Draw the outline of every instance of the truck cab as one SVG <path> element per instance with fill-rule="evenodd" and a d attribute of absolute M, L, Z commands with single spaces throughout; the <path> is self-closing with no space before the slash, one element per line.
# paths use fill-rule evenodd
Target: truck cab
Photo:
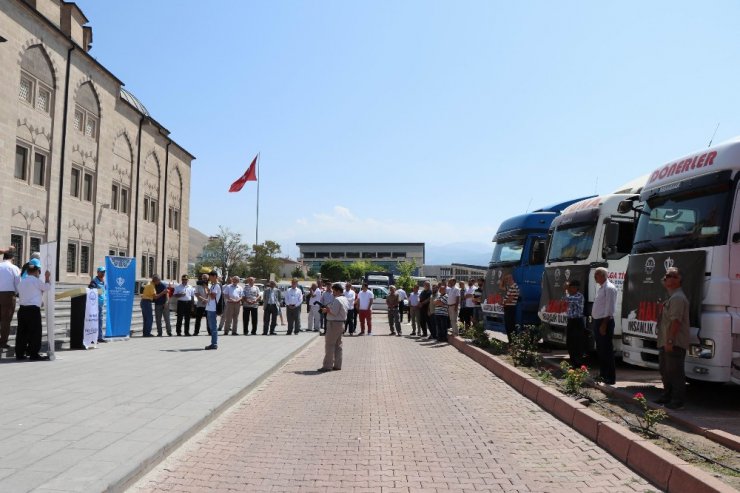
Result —
<path fill-rule="evenodd" d="M 506 273 L 511 273 L 520 290 L 520 297 L 516 312 L 516 323 L 520 327 L 539 324 L 538 309 L 541 291 L 541 282 L 544 266 L 548 230 L 553 220 L 568 206 L 584 199 L 579 198 L 536 210 L 532 212 L 510 218 L 502 223 L 493 239 L 494 245 L 492 257 L 487 271 L 484 289 L 482 308 L 485 329 L 505 332 L 503 317 L 503 296 L 505 290 L 501 288 L 500 283 Z"/>
<path fill-rule="evenodd" d="M 600 266 L 608 269 L 608 278 L 617 288 L 618 292 L 615 319 L 614 344 L 616 353 L 621 355 L 621 309 L 622 287 L 634 236 L 635 218 L 631 211 L 619 213 L 619 204 L 624 200 L 636 197 L 648 177 L 644 177 L 619 188 L 615 193 L 591 198 L 575 203 L 564 210 L 562 214 L 553 220 L 549 233 L 549 246 L 542 281 L 542 288 L 538 314 L 542 324 L 544 341 L 553 346 L 566 346 L 567 305 L 563 300 L 568 281 L 579 280 L 580 290 L 584 297 L 584 316 L 589 317 L 598 286 L 593 280 L 593 271 Z"/>
<path fill-rule="evenodd" d="M 690 302 L 690 335 L 685 362 L 686 376 L 695 380 L 740 384 L 740 187 L 740 137 L 727 142 L 674 160 L 656 169 L 651 175 L 638 200 L 625 201 L 624 209 L 636 211 L 638 219 L 633 249 L 629 258 L 622 311 L 623 335 L 623 360 L 638 366 L 656 368 L 658 364 L 657 329 L 663 303 L 669 296 L 661 281 L 669 267 L 678 267 L 682 277 L 681 287 Z"/>

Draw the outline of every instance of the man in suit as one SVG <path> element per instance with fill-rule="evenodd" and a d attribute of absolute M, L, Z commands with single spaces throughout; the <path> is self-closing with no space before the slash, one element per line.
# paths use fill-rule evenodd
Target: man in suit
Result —
<path fill-rule="evenodd" d="M 263 318 L 263 331 L 262 335 L 268 335 L 268 326 L 270 335 L 275 335 L 275 328 L 277 324 L 277 316 L 282 297 L 281 291 L 276 286 L 275 281 L 270 281 L 262 296 L 263 300 L 263 307 L 264 311 Z"/>

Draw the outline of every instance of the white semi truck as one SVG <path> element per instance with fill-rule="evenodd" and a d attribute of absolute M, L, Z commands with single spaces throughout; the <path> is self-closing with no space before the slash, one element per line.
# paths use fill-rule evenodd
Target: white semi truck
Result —
<path fill-rule="evenodd" d="M 656 336 L 657 320 L 667 295 L 661 281 L 666 269 L 674 266 L 680 269 L 683 279 L 682 286 L 690 301 L 690 341 L 685 364 L 686 373 L 689 378 L 703 381 L 740 383 L 740 187 L 740 137 L 726 143 L 685 156 L 661 166 L 651 174 L 638 200 L 625 200 L 620 208 L 623 213 L 634 209 L 637 219 L 636 235 L 628 264 L 622 309 L 623 345 L 623 360 L 634 365 L 656 368 L 658 363 Z"/>
<path fill-rule="evenodd" d="M 598 286 L 593 280 L 593 271 L 599 267 L 607 267 L 609 280 L 618 288 L 617 313 L 615 319 L 614 344 L 615 352 L 620 355 L 622 339 L 620 319 L 623 281 L 634 236 L 635 216 L 631 210 L 625 213 L 618 212 L 619 204 L 624 200 L 637 197 L 648 176 L 646 176 L 637 179 L 621 187 L 613 193 L 583 200 L 566 208 L 561 215 L 554 219 L 550 227 L 548 253 L 543 276 L 539 315 L 543 329 L 542 336 L 545 341 L 556 346 L 564 346 L 566 342 L 567 306 L 564 301 L 565 285 L 568 281 L 578 280 L 585 298 L 584 313 L 588 318 Z"/>

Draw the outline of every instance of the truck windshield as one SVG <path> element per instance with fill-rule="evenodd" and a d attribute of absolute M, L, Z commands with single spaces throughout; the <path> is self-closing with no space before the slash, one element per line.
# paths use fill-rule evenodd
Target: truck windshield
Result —
<path fill-rule="evenodd" d="M 548 258 L 548 262 L 553 262 L 569 260 L 584 260 L 589 256 L 594 239 L 596 227 L 596 223 L 589 223 L 587 224 L 570 224 L 558 227 L 553 234 Z"/>
<path fill-rule="evenodd" d="M 727 182 L 698 189 L 691 189 L 674 193 L 659 194 L 648 199 L 639 218 L 633 249 L 633 253 L 693 248 L 713 246 L 723 243 L 723 225 L 726 221 L 729 184 Z"/>
<path fill-rule="evenodd" d="M 489 265 L 499 264 L 519 263 L 523 254 L 525 238 L 517 238 L 509 240 L 495 243 L 492 257 Z"/>

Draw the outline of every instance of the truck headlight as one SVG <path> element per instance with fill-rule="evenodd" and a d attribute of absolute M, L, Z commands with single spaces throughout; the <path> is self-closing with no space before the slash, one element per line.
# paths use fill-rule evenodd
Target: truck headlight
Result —
<path fill-rule="evenodd" d="M 623 344 L 626 345 L 630 346 L 633 344 L 632 337 L 633 336 L 623 335 L 622 340 Z"/>
<path fill-rule="evenodd" d="M 692 357 L 704 359 L 713 359 L 715 352 L 715 342 L 711 339 L 700 339 L 699 344 L 690 344 L 689 352 Z"/>

